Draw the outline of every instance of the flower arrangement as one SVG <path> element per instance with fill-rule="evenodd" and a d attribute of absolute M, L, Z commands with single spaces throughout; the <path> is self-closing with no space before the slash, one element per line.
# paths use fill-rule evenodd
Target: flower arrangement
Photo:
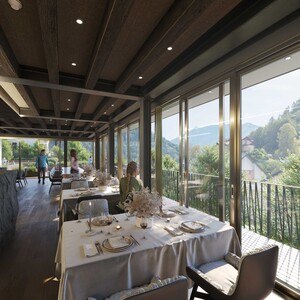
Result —
<path fill-rule="evenodd" d="M 137 217 L 150 217 L 157 212 L 162 205 L 162 197 L 156 192 L 150 192 L 149 188 L 142 188 L 142 190 L 138 191 L 133 191 L 125 201 L 124 207 L 126 212 L 127 211 L 131 214 L 136 213 Z"/>
<path fill-rule="evenodd" d="M 83 166 L 84 171 L 83 175 L 89 176 L 93 176 L 95 172 L 95 170 L 93 166 L 91 165 L 87 165 L 89 164 Z"/>
<path fill-rule="evenodd" d="M 110 182 L 111 178 L 112 178 L 110 174 L 105 172 L 101 172 L 100 170 L 96 170 L 95 173 L 94 186 L 107 186 Z"/>

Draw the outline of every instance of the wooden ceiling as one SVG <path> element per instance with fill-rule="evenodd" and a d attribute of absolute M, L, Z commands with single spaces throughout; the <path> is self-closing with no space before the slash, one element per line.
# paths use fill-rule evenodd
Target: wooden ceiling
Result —
<path fill-rule="evenodd" d="M 188 57 L 190 53 L 194 53 L 197 45 L 197 51 L 201 52 L 199 45 L 205 45 L 204 41 L 214 41 L 215 35 L 220 40 L 239 25 L 237 21 L 233 27 L 232 19 L 246 20 L 274 1 L 208 0 L 91 0 L 86 1 L 78 0 L 21 0 L 23 8 L 18 11 L 13 10 L 6 0 L 0 1 L 0 76 L 19 78 L 97 91 L 117 93 L 111 96 L 88 93 L 81 93 L 69 90 L 20 84 L 16 85 L 31 109 L 25 114 L 32 117 L 19 117 L 5 102 L 0 100 L 0 134 L 23 135 L 35 135 L 53 137 L 89 137 L 93 131 L 98 130 L 106 122 L 124 117 L 139 109 L 138 101 L 119 98 L 117 94 L 124 94 L 128 96 L 146 97 L 157 86 L 174 74 L 172 69 L 177 70 L 183 57 Z M 168 83 L 164 90 L 171 88 L 173 83 Z M 76 19 L 81 19 L 83 24 L 77 24 Z M 166 49 L 171 46 L 172 52 Z"/>

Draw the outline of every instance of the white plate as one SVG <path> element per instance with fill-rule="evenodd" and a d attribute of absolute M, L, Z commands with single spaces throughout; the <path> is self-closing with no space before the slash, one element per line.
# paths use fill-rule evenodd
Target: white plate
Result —
<path fill-rule="evenodd" d="M 109 242 L 109 239 L 105 239 L 102 243 L 102 247 L 107 251 L 112 252 L 120 252 L 125 251 L 131 247 L 134 243 L 133 239 L 129 236 L 125 236 L 123 237 L 119 237 L 124 239 L 125 242 L 126 240 L 126 245 L 121 247 L 115 248 L 112 247 Z"/>

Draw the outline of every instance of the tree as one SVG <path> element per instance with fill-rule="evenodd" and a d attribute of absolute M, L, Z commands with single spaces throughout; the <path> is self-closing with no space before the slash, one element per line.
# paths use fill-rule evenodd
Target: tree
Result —
<path fill-rule="evenodd" d="M 277 137 L 278 137 L 278 152 L 279 156 L 284 157 L 285 157 L 290 153 L 295 153 L 297 149 L 296 136 L 297 138 L 297 132 L 294 126 L 290 123 L 284 123 L 279 130 Z"/>
<path fill-rule="evenodd" d="M 164 155 L 163 154 L 162 161 L 162 168 L 165 170 L 175 170 L 175 171 L 179 169 L 179 168 L 178 164 L 174 158 L 173 158 L 168 154 Z"/>
<path fill-rule="evenodd" d="M 300 187 L 300 175 L 299 177 L 300 171 L 300 157 L 299 153 L 298 155 L 294 153 L 288 156 L 283 164 L 284 164 L 284 171 L 282 176 L 282 180 L 283 184 L 295 186 Z"/>
<path fill-rule="evenodd" d="M 194 158 L 194 164 L 193 169 L 194 169 L 196 173 L 214 175 L 218 175 L 219 160 L 219 156 L 218 147 L 216 146 L 206 146 L 202 148 L 201 147 L 200 152 L 196 158 Z"/>
<path fill-rule="evenodd" d="M 9 161 L 12 160 L 13 156 L 13 151 L 11 143 L 7 140 L 2 140 L 2 154 L 3 158 L 4 158 Z"/>

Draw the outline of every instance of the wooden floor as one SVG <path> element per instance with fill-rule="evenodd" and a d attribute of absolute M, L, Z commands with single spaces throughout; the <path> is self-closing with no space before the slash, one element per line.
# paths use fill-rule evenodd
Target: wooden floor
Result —
<path fill-rule="evenodd" d="M 55 267 L 54 262 L 58 238 L 57 229 L 57 203 L 60 187 L 53 187 L 50 198 L 48 192 L 50 184 L 46 178 L 46 185 L 38 184 L 36 179 L 29 179 L 27 186 L 19 190 L 18 187 L 19 210 L 16 233 L 11 243 L 4 249 L 0 255 L 0 299 L 19 299 L 17 300 L 26 299 L 57 299 L 58 289 L 58 282 L 53 280 Z"/>
<path fill-rule="evenodd" d="M 58 236 L 57 230 L 58 226 L 57 209 L 59 197 L 60 187 L 53 186 L 50 196 L 48 192 L 50 184 L 47 179 L 45 185 L 38 184 L 36 179 L 29 179 L 26 186 L 18 191 L 18 196 L 20 208 L 17 223 L 17 228 L 16 233 L 11 243 L 4 249 L 0 255 L 0 299 L 13 300 L 31 299 L 29 300 L 42 299 L 53 300 L 57 298 L 59 282 L 55 280 L 54 274 L 55 270 L 54 260 L 56 251 Z M 270 300 L 285 299 L 274 293 L 273 293 L 266 299 Z M 249 235 L 247 240 L 252 243 Z"/>

